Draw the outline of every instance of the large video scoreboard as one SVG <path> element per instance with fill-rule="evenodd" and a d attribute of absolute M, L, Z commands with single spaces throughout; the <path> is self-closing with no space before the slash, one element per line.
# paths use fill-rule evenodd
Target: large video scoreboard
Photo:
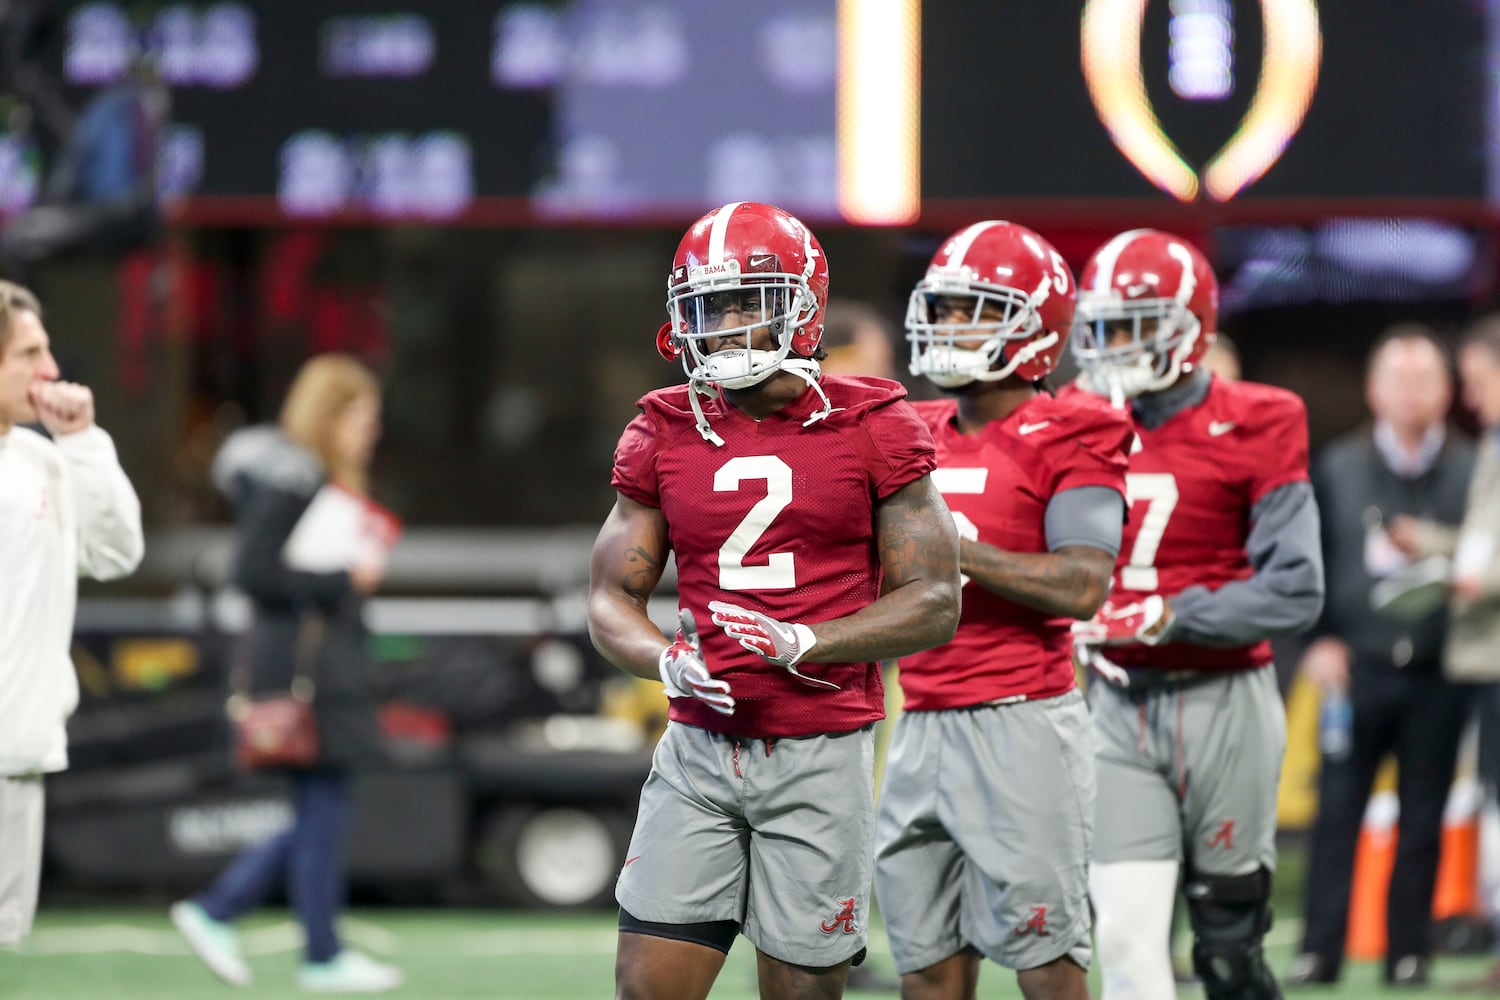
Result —
<path fill-rule="evenodd" d="M 142 52 L 170 86 L 173 104 L 157 167 L 164 195 L 202 216 L 411 218 L 444 221 L 644 220 L 683 216 L 730 199 L 772 200 L 810 217 L 902 222 L 935 205 L 954 213 L 996 204 L 1288 205 L 1294 214 L 1420 210 L 1425 203 L 1486 213 L 1496 171 L 1494 2 L 1329 3 L 1301 0 L 1014 0 L 984 4 L 911 0 L 788 0 L 784 3 L 722 4 L 690 0 L 452 0 L 406 4 L 384 0 L 190 0 L 146 6 L 117 0 L 57 3 L 38 63 L 76 107 L 123 79 Z M 26 135 L 0 131 L 0 216 L 35 200 L 47 169 Z M 859 183 L 871 211 L 854 213 L 848 192 Z"/>

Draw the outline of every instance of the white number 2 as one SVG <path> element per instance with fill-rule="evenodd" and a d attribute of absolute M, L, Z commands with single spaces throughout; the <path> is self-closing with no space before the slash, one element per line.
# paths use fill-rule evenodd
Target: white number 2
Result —
<path fill-rule="evenodd" d="M 766 484 L 766 495 L 752 507 L 719 550 L 720 588 L 733 591 L 788 589 L 796 586 L 794 559 L 792 552 L 777 552 L 770 555 L 765 565 L 746 566 L 743 559 L 776 518 L 792 501 L 792 470 L 777 456 L 740 456 L 730 460 L 715 472 L 713 488 L 717 492 L 738 492 L 743 481 L 763 480 Z"/>
<path fill-rule="evenodd" d="M 1158 588 L 1158 573 L 1154 564 L 1158 549 L 1173 511 L 1179 500 L 1179 491 L 1173 475 L 1169 473 L 1129 473 L 1127 477 L 1127 503 L 1133 508 L 1137 501 L 1143 501 L 1146 505 L 1127 564 L 1121 569 L 1120 582 L 1124 590 L 1155 592 Z"/>

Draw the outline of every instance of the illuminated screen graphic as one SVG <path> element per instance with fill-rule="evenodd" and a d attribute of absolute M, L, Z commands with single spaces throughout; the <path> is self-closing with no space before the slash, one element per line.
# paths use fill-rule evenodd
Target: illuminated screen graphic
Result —
<path fill-rule="evenodd" d="M 1264 37 L 1260 76 L 1249 107 L 1237 131 L 1204 167 L 1202 188 L 1214 200 L 1227 201 L 1271 168 L 1301 124 L 1316 87 L 1321 51 L 1316 4 L 1311 0 L 1262 0 Z M 1083 14 L 1080 46 L 1085 80 L 1098 115 L 1122 153 L 1155 185 L 1182 201 L 1192 201 L 1200 192 L 1199 174 L 1185 162 L 1153 112 L 1143 78 L 1140 31 L 1148 0 L 1090 0 Z M 1168 78 L 1176 95 L 1189 100 L 1223 100 L 1234 91 L 1232 0 L 1171 0 Z"/>
<path fill-rule="evenodd" d="M 1320 3 L 1309 0 L 1017 0 L 1003 4 L 924 4 L 922 28 L 922 189 L 925 208 L 935 200 L 1127 199 L 1212 203 L 1296 199 L 1358 203 L 1363 207 L 1412 199 L 1483 199 L 1487 187 L 1486 110 L 1492 88 L 1487 72 L 1487 6 L 1466 0 L 1428 0 L 1420 4 Z"/>

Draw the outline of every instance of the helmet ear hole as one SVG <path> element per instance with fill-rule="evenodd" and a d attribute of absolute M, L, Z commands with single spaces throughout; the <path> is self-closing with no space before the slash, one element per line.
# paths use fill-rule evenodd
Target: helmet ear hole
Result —
<path fill-rule="evenodd" d="M 659 352 L 664 359 L 670 362 L 678 361 L 682 356 L 683 348 L 680 340 L 675 336 L 672 323 L 663 323 L 657 334 L 656 341 Z"/>

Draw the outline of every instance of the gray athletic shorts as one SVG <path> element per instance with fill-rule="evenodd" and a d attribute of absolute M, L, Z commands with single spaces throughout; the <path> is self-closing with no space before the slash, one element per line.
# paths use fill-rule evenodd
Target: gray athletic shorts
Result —
<path fill-rule="evenodd" d="M 36 907 L 42 851 L 44 804 L 43 780 L 40 774 L 22 777 L 0 777 L 0 945 L 16 943 L 30 931 Z"/>
<path fill-rule="evenodd" d="M 1095 795 L 1095 774 L 1090 750 L 1088 713 L 1079 691 L 1041 701 L 966 709 L 903 713 L 895 726 L 881 792 L 876 833 L 876 889 L 897 969 L 900 973 L 917 972 L 971 946 L 995 962 L 1016 970 L 1034 968 L 1066 955 L 1087 969 L 1091 954 L 1087 871 Z"/>
<path fill-rule="evenodd" d="M 727 736 L 672 722 L 655 750 L 652 769 L 642 790 L 636 825 L 615 893 L 621 907 L 643 921 L 679 924 L 734 920 L 757 949 L 781 961 L 809 967 L 829 967 L 850 959 L 866 947 L 874 831 L 873 736 L 870 727 L 840 735 L 766 740 Z"/>
<path fill-rule="evenodd" d="M 1132 693 L 1094 677 L 1090 690 L 1099 792 L 1097 804 L 1093 861 L 1099 864 L 1129 861 L 1174 860 L 1206 874 L 1245 874 L 1262 865 L 1274 870 L 1277 786 L 1286 742 L 1285 714 L 1272 667 L 1216 675 L 1191 684 Z"/>

